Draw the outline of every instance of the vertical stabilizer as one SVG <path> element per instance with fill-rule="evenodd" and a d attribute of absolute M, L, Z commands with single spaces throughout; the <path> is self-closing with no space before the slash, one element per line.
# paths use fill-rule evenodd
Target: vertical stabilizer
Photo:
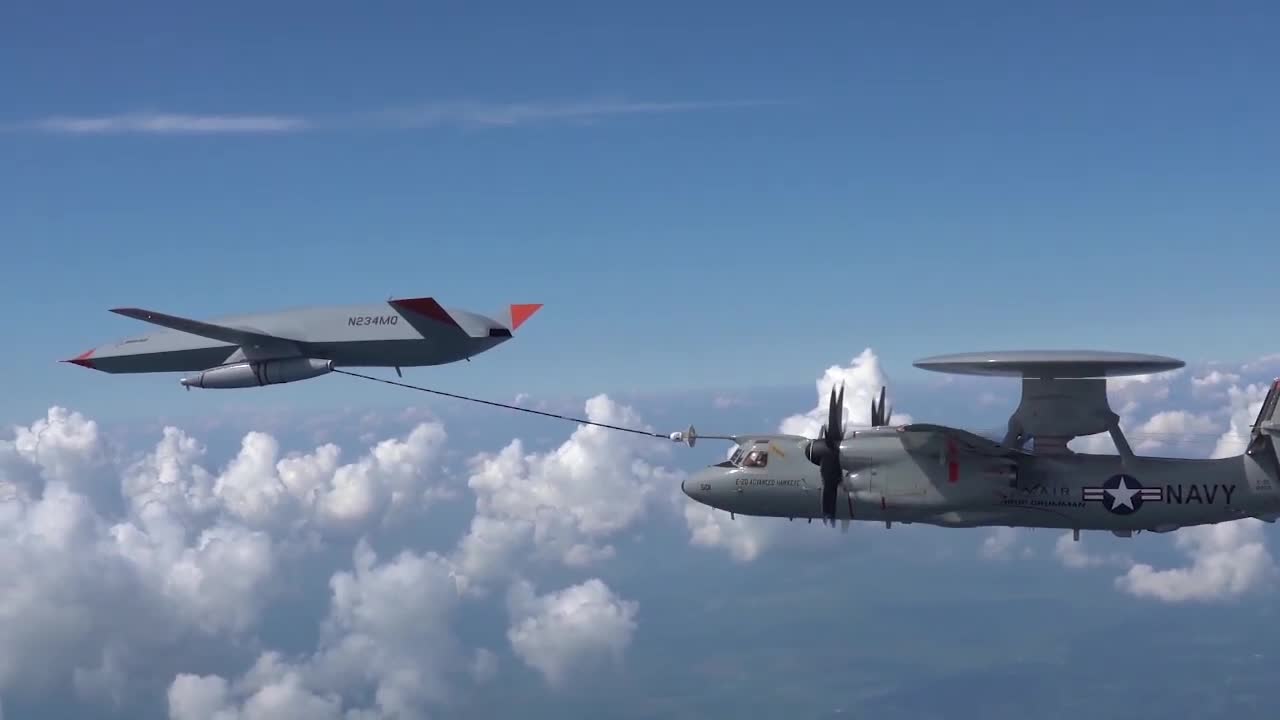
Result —
<path fill-rule="evenodd" d="M 528 303 L 524 304 L 511 304 L 497 319 L 513 332 L 514 332 L 538 311 L 543 305 L 540 303 Z"/>
<path fill-rule="evenodd" d="M 1280 420 L 1277 416 L 1277 411 L 1280 407 L 1280 379 L 1276 379 L 1272 384 L 1263 402 L 1256 419 L 1251 428 L 1251 434 L 1246 453 L 1251 456 L 1265 451 L 1274 456 L 1275 452 L 1275 440 L 1280 434 Z"/>
<path fill-rule="evenodd" d="M 1280 417 L 1276 416 L 1280 408 L 1280 379 L 1276 379 L 1272 384 L 1264 400 L 1251 430 L 1251 435 L 1245 454 L 1247 462 L 1251 461 L 1256 469 L 1261 471 L 1265 476 L 1256 480 L 1254 486 L 1255 491 L 1280 492 L 1280 457 L 1277 453 L 1276 442 L 1280 435 Z"/>
<path fill-rule="evenodd" d="M 1251 441 L 1255 440 L 1264 435 L 1275 435 L 1280 433 L 1280 418 L 1276 417 L 1277 410 L 1280 405 L 1280 379 L 1276 379 L 1272 384 L 1265 398 L 1255 422 L 1252 427 Z"/>

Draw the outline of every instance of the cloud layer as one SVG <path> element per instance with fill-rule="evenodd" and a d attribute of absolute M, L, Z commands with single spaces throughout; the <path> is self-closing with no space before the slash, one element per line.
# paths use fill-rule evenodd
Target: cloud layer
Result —
<path fill-rule="evenodd" d="M 638 607 L 595 577 L 538 593 L 523 573 L 542 565 L 584 570 L 614 555 L 608 539 L 639 522 L 656 495 L 679 487 L 679 475 L 653 463 L 670 449 L 585 425 L 547 453 L 527 453 L 518 439 L 499 452 L 472 457 L 467 485 L 474 491 L 476 512 L 470 528 L 451 549 L 377 552 L 370 541 L 424 522 L 437 505 L 456 498 L 439 471 L 447 435 L 440 422 L 427 419 L 347 460 L 338 444 L 327 443 L 305 452 L 283 452 L 273 435 L 246 433 L 236 454 L 219 467 L 206 466 L 206 448 L 179 428 L 165 427 L 154 447 L 132 458 L 111 448 L 95 422 L 60 407 L 0 443 L 0 698 L 52 696 L 70 688 L 83 703 L 117 703 L 162 691 L 172 718 L 342 717 L 413 719 L 456 700 L 462 688 L 489 681 L 498 668 L 494 648 L 469 645 L 452 631 L 457 614 L 494 586 L 507 587 L 508 648 L 519 662 L 554 686 L 602 661 L 619 665 L 636 629 Z M 327 604 L 308 650 L 294 657 L 262 645 L 269 616 L 298 592 L 292 586 L 316 571 L 327 581 Z M 599 395 L 586 404 L 587 415 L 596 421 L 641 424 L 633 411 Z M 212 671 L 202 655 L 244 657 L 247 650 L 257 658 L 239 672 Z M 140 688 L 141 677 L 163 685 Z"/>
<path fill-rule="evenodd" d="M 655 555 L 629 558 L 638 529 L 677 527 L 678 537 L 646 536 L 645 543 L 673 542 L 727 561 L 726 578 L 773 552 L 828 558 L 861 541 L 803 523 L 727 516 L 681 496 L 678 446 L 592 426 L 577 426 L 556 445 L 535 449 L 522 439 L 466 457 L 459 482 L 446 469 L 451 439 L 442 422 L 421 413 L 402 416 L 403 430 L 353 451 L 333 442 L 291 452 L 272 434 L 248 431 L 228 458 L 214 461 L 198 438 L 167 426 L 141 451 L 116 447 L 94 421 L 68 409 L 56 408 L 0 440 L 0 699 L 70 703 L 130 717 L 213 718 L 426 718 L 521 673 L 554 693 L 569 693 L 583 678 L 621 673 L 652 615 L 613 574 L 625 568 L 635 584 Z M 1098 573 L 1117 592 L 1155 603 L 1223 602 L 1274 583 L 1276 568 L 1261 522 L 1243 521 L 1178 531 L 1155 547 L 1096 533 L 1076 543 L 1054 532 L 1052 546 L 1040 548 L 1026 532 L 1005 528 L 978 535 L 972 556 L 1008 564 L 1055 558 L 1061 572 Z M 1152 449 L 1226 454 L 1256 413 L 1262 377 L 1280 369 L 1280 361 L 1119 383 L 1112 397 L 1129 427 L 1151 428 Z M 816 432 L 833 383 L 845 381 L 849 423 L 866 424 L 871 396 L 889 381 L 871 349 L 821 373 L 812 409 L 780 417 L 781 431 Z M 600 394 L 583 405 L 589 420 L 646 428 L 639 412 Z M 974 535 L 945 530 L 955 543 L 973 542 Z M 422 529 L 448 526 L 428 542 Z"/>

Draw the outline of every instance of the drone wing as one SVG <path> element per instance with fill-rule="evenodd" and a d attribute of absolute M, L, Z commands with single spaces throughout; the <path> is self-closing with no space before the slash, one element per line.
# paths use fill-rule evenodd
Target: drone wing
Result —
<path fill-rule="evenodd" d="M 247 355 L 297 356 L 302 354 L 301 349 L 296 341 L 268 334 L 195 320 L 138 308 L 114 308 L 111 312 L 167 328 L 240 346 Z"/>

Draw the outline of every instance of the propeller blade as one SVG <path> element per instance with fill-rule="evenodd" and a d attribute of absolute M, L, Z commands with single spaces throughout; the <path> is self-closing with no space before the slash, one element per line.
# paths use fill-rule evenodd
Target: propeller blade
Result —
<path fill-rule="evenodd" d="M 888 408 L 886 399 L 887 387 L 882 385 L 878 400 L 873 396 L 871 407 L 871 425 L 874 427 L 883 427 L 888 425 L 890 421 L 891 413 Z"/>
<path fill-rule="evenodd" d="M 837 389 L 833 386 L 829 403 L 828 419 L 823 438 L 828 448 L 834 450 L 842 437 L 841 427 L 842 413 L 842 405 L 837 393 Z M 843 393 L 843 386 L 839 392 Z"/>
<path fill-rule="evenodd" d="M 809 461 L 819 467 L 822 488 L 821 507 L 824 524 L 831 524 L 834 528 L 839 486 L 843 481 L 844 473 L 841 462 L 840 445 L 844 439 L 843 416 L 843 402 L 844 388 L 842 384 L 839 388 L 832 387 L 829 404 L 827 422 L 822 428 L 818 437 L 809 439 L 806 444 L 804 454 Z"/>
<path fill-rule="evenodd" d="M 837 452 L 829 452 L 823 455 L 820 467 L 821 478 L 823 483 L 822 510 L 825 519 L 834 519 L 836 513 L 837 493 L 842 476 L 839 458 Z"/>
<path fill-rule="evenodd" d="M 824 439 L 826 447 L 820 458 L 820 475 L 823 483 L 822 512 L 824 518 L 834 524 L 839 486 L 843 479 L 839 447 L 843 437 L 843 400 L 844 388 L 843 383 L 838 390 L 833 386 L 828 414 L 828 422 Z"/>

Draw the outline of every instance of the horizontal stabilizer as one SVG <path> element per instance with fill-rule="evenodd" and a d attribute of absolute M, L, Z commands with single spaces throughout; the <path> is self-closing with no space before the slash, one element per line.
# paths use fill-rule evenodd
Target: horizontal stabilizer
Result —
<path fill-rule="evenodd" d="M 138 308 L 114 308 L 111 312 L 167 328 L 240 346 L 248 354 L 255 352 L 284 355 L 295 355 L 301 353 L 295 341 L 254 331 L 224 326 Z"/>
<path fill-rule="evenodd" d="M 395 299 L 387 301 L 392 307 L 403 314 L 407 313 L 426 318 L 441 324 L 459 330 L 463 329 L 456 318 L 432 297 Z"/>

